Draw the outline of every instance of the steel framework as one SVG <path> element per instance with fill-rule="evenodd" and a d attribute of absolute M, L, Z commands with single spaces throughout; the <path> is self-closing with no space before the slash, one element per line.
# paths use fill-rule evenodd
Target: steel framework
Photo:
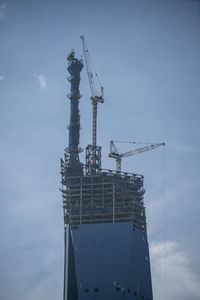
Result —
<path fill-rule="evenodd" d="M 63 199 L 64 219 L 65 224 L 75 228 L 80 224 L 104 223 L 108 223 L 133 221 L 133 226 L 134 226 L 146 232 L 146 222 L 145 209 L 143 201 L 144 190 L 143 187 L 143 176 L 135 174 L 119 174 L 118 172 L 102 169 L 101 174 L 91 175 L 87 175 L 87 173 L 83 176 L 65 177 L 64 168 L 64 164 L 61 162 L 62 185 L 61 190 Z"/>

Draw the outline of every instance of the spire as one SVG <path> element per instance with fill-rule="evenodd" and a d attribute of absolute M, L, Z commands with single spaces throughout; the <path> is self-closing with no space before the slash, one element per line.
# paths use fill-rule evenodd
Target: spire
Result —
<path fill-rule="evenodd" d="M 68 62 L 68 67 L 67 69 L 70 75 L 68 79 L 71 85 L 70 90 L 70 94 L 67 95 L 70 100 L 70 123 L 68 127 L 69 131 L 69 143 L 68 148 L 65 149 L 67 157 L 67 161 L 66 168 L 67 176 L 71 176 L 80 175 L 82 172 L 82 165 L 79 160 L 79 152 L 82 150 L 79 146 L 80 130 L 80 123 L 79 104 L 79 100 L 81 97 L 79 89 L 80 79 L 80 73 L 83 67 L 82 60 L 75 58 L 75 53 L 73 49 L 67 58 Z"/>

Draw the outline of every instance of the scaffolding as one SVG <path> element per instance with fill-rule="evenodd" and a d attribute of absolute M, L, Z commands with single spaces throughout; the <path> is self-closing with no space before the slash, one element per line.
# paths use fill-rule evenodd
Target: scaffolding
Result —
<path fill-rule="evenodd" d="M 101 148 L 100 146 L 92 145 L 88 145 L 86 148 L 86 154 L 85 158 L 86 162 L 85 167 L 86 175 L 90 175 L 100 174 L 101 172 Z"/>
<path fill-rule="evenodd" d="M 119 173 L 111 170 L 101 169 L 101 174 L 91 175 L 87 175 L 86 170 L 82 176 L 65 177 L 64 163 L 61 163 L 61 172 L 62 178 L 61 183 L 62 185 L 61 190 L 63 199 L 64 221 L 65 225 L 70 225 L 73 229 L 78 228 L 79 224 L 107 223 L 124 222 L 132 221 L 134 226 L 146 232 L 146 222 L 145 209 L 143 201 L 144 190 L 143 187 L 143 177 L 144 176 L 130 173 Z"/>

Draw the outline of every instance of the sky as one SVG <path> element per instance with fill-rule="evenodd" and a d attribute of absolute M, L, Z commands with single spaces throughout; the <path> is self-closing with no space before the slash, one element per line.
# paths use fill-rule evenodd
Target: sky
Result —
<path fill-rule="evenodd" d="M 167 146 L 124 159 L 122 163 L 123 170 L 144 175 L 145 199 L 153 286 L 154 300 L 173 300 L 179 298 L 185 300 L 196 300 L 200 298 L 200 264 L 199 255 L 200 247 L 199 204 L 200 184 L 200 141 L 199 136 L 200 114 L 200 59 L 200 0 L 126 0 L 122 1 L 72 0 L 43 1 L 35 0 L 0 0 L 0 121 L 1 135 L 0 144 L 1 162 L 0 183 L 1 187 L 0 232 L 1 241 L 0 254 L 1 261 L 0 276 L 0 298 L 6 300 L 62 299 L 63 285 L 63 220 L 60 187 L 60 169 L 59 160 L 68 144 L 69 100 L 65 97 L 69 90 L 66 56 L 73 47 L 80 58 L 82 54 L 80 35 L 84 35 L 94 64 L 105 90 L 105 103 L 98 106 L 98 144 L 102 146 L 102 167 L 110 169 L 115 169 L 115 162 L 108 157 L 110 140 L 158 143 L 165 142 Z M 83 96 L 80 101 L 81 129 L 80 145 L 84 149 L 91 141 L 92 109 L 90 99 L 90 91 L 85 67 L 81 74 L 80 92 Z M 116 143 L 119 152 L 123 153 L 141 146 L 142 144 Z M 84 163 L 84 153 L 80 158 Z"/>

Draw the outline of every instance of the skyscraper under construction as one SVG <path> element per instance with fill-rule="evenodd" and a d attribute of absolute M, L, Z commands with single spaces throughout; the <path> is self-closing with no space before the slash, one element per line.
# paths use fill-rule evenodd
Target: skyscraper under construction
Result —
<path fill-rule="evenodd" d="M 103 300 L 142 299 L 153 300 L 147 235 L 145 209 L 143 199 L 144 192 L 142 175 L 124 173 L 119 170 L 114 171 L 103 169 L 101 165 L 101 147 L 96 145 L 96 118 L 98 102 L 103 102 L 103 93 L 91 96 L 93 111 L 93 135 L 92 144 L 86 147 L 85 164 L 81 163 L 79 159 L 79 153 L 81 149 L 79 145 L 80 121 L 79 107 L 80 91 L 79 93 L 80 74 L 83 67 L 83 61 L 76 58 L 73 50 L 68 56 L 68 71 L 70 75 L 68 79 L 71 85 L 71 91 L 69 95 L 70 105 L 69 144 L 65 150 L 64 157 L 61 161 L 62 191 L 64 216 L 64 244 L 65 248 L 64 261 L 64 287 L 63 300 Z M 86 56 L 86 67 L 91 80 L 92 76 Z"/>

